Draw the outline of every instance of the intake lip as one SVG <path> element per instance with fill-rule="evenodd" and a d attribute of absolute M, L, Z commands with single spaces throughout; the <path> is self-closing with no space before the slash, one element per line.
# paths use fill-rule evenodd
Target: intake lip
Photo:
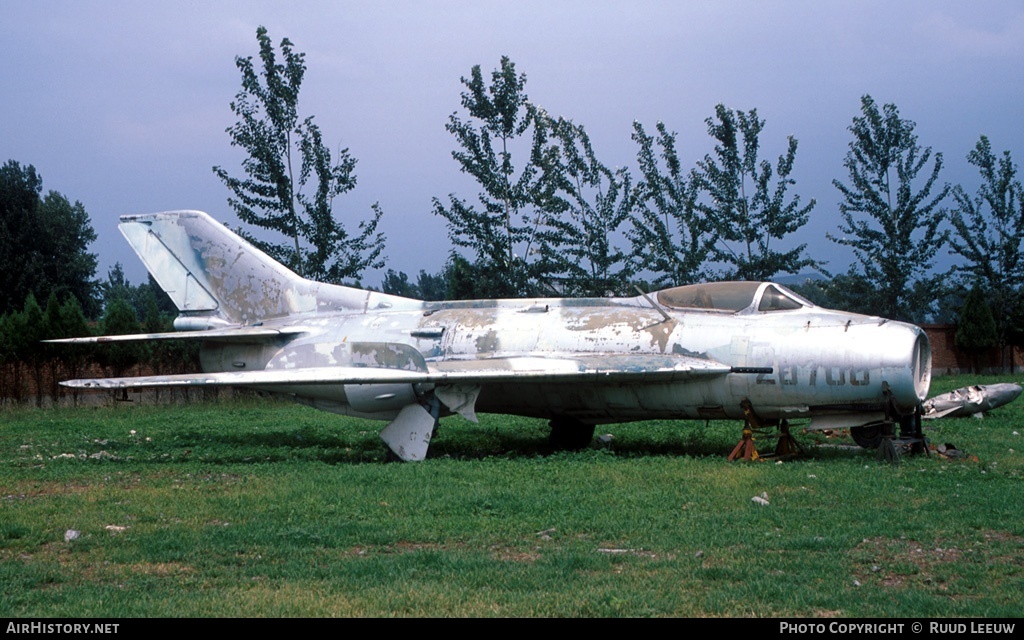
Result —
<path fill-rule="evenodd" d="M 919 333 L 915 342 L 913 353 L 913 361 L 912 372 L 914 383 L 914 387 L 919 401 L 922 402 L 926 399 L 930 387 L 931 375 L 932 357 L 929 340 L 927 336 L 922 330 L 918 329 Z"/>
<path fill-rule="evenodd" d="M 895 406 L 901 413 L 916 409 L 927 397 L 930 386 L 932 357 L 929 341 L 924 331 L 916 326 L 903 323 L 893 323 L 888 337 L 889 361 L 885 366 L 888 370 L 887 379 Z"/>

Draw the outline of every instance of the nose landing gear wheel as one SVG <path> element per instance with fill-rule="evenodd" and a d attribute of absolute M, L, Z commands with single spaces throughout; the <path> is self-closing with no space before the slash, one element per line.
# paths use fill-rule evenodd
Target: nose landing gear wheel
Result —
<path fill-rule="evenodd" d="M 857 445 L 867 449 L 877 449 L 882 440 L 882 429 L 880 424 L 867 425 L 856 427 L 851 427 L 849 431 L 852 438 Z"/>

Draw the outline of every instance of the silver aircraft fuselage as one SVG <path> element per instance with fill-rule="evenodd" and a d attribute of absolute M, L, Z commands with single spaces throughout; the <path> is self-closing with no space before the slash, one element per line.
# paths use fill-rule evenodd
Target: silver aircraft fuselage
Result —
<path fill-rule="evenodd" d="M 302 326 L 304 334 L 282 345 L 207 344 L 201 352 L 204 371 L 287 370 L 345 366 L 351 359 L 349 352 L 336 348 L 347 343 L 393 343 L 414 346 L 432 371 L 470 371 L 474 368 L 529 368 L 535 359 L 555 359 L 585 354 L 594 358 L 632 356 L 642 368 L 645 356 L 685 355 L 729 366 L 729 374 L 706 378 L 644 381 L 641 376 L 627 381 L 602 382 L 598 375 L 588 384 L 550 380 L 511 380 L 483 385 L 476 403 L 476 411 L 548 418 L 567 416 L 593 424 L 661 418 L 707 419 L 744 417 L 740 401 L 748 398 L 761 418 L 815 418 L 813 427 L 828 428 L 859 425 L 883 419 L 887 385 L 898 408 L 910 412 L 926 397 L 930 380 L 930 352 L 926 334 L 914 325 L 802 305 L 793 309 L 758 311 L 757 306 L 765 291 L 790 292 L 772 283 L 744 283 L 752 286 L 752 305 L 739 311 L 683 310 L 661 305 L 667 319 L 642 296 L 620 299 L 529 299 L 428 303 L 414 310 L 378 310 L 372 313 L 316 315 L 284 319 L 279 326 Z M 299 385 L 268 389 L 340 413 L 387 419 L 404 401 L 405 395 L 392 402 L 349 400 L 351 385 Z M 713 291 L 721 283 L 698 285 Z"/>
<path fill-rule="evenodd" d="M 122 217 L 120 230 L 180 311 L 173 333 L 74 339 L 69 342 L 172 339 L 201 341 L 202 374 L 67 381 L 68 386 L 88 388 L 195 386 L 242 386 L 266 391 L 329 411 L 390 421 L 380 434 L 398 456 L 407 460 L 422 460 L 438 418 L 456 413 L 475 421 L 477 411 L 550 418 L 553 428 L 592 429 L 594 424 L 659 418 L 680 419 L 749 418 L 749 410 L 761 421 L 810 419 L 809 428 L 873 427 L 917 412 L 929 389 L 931 358 L 927 335 L 914 325 L 819 308 L 781 285 L 765 282 L 724 282 L 688 285 L 627 298 L 569 299 L 565 298 L 429 302 L 312 281 L 298 276 L 202 212 L 184 211 Z"/>

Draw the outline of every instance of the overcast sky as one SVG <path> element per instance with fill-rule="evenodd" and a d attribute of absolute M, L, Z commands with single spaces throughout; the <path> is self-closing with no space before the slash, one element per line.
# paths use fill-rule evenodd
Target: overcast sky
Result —
<path fill-rule="evenodd" d="M 198 208 L 231 225 L 238 224 L 226 204 L 227 190 L 210 169 L 220 164 L 237 174 L 244 152 L 231 146 L 225 129 L 236 121 L 228 105 L 241 85 L 235 55 L 257 55 L 256 28 L 264 24 L 275 43 L 287 36 L 306 56 L 307 70 L 300 98 L 300 115 L 314 115 L 332 149 L 346 147 L 357 160 L 358 188 L 336 201 L 337 211 L 353 224 L 367 217 L 374 201 L 383 207 L 389 267 L 410 273 L 439 270 L 451 248 L 444 220 L 431 214 L 431 199 L 453 193 L 472 200 L 476 191 L 450 156 L 455 144 L 443 125 L 460 106 L 461 79 L 477 63 L 489 74 L 506 54 L 527 77 L 526 91 L 534 103 L 585 126 L 604 164 L 636 167 L 631 124 L 636 119 L 652 130 L 658 120 L 677 132 L 682 160 L 690 166 L 711 149 L 704 122 L 718 103 L 740 110 L 756 109 L 767 122 L 760 142 L 766 158 L 783 152 L 788 134 L 799 139 L 793 192 L 818 203 L 799 239 L 811 244 L 811 255 L 841 270 L 850 258 L 824 237 L 839 224 L 835 179 L 847 180 L 842 164 L 850 139 L 848 128 L 864 94 L 899 107 L 901 115 L 916 122 L 919 142 L 946 155 L 942 180 L 975 189 L 978 177 L 964 157 L 984 133 L 998 152 L 1008 148 L 1019 163 L 1024 157 L 1024 1 L 695 2 L 591 1 L 447 2 L 180 2 L 4 0 L 0 4 L 0 159 L 35 165 L 48 189 L 84 203 L 99 237 L 91 249 L 100 256 L 100 278 L 119 260 L 134 283 L 146 273 L 116 229 L 118 215 Z M 383 273 L 372 273 L 363 282 L 378 285 Z"/>

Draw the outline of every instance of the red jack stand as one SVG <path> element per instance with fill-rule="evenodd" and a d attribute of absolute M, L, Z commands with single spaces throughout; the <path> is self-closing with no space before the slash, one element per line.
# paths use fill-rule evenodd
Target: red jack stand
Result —
<path fill-rule="evenodd" d="M 775 450 L 777 456 L 785 456 L 794 455 L 798 453 L 803 454 L 804 452 L 802 448 L 790 432 L 788 420 L 782 419 L 779 424 L 779 428 L 780 432 Z"/>
<path fill-rule="evenodd" d="M 754 461 L 759 458 L 754 442 L 753 431 L 750 427 L 749 423 L 745 423 L 742 439 L 736 446 L 728 457 L 728 461 L 733 461 L 741 457 L 745 460 Z"/>
<path fill-rule="evenodd" d="M 761 424 L 753 409 L 749 399 L 745 399 L 740 403 L 745 415 L 745 420 L 742 438 L 728 457 L 728 461 L 733 461 L 740 458 L 745 460 L 754 461 L 759 458 L 754 442 L 753 432 L 754 428 L 760 428 Z"/>

